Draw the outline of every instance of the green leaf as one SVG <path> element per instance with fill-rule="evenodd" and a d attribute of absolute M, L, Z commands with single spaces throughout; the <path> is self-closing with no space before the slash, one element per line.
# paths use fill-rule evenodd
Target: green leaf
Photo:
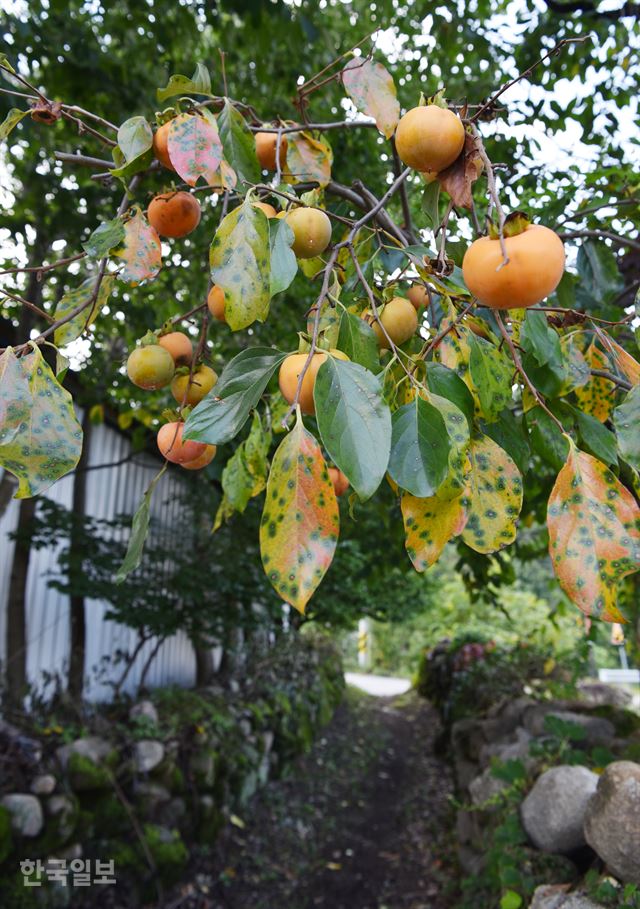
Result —
<path fill-rule="evenodd" d="M 532 448 L 543 460 L 557 470 L 561 469 L 566 460 L 568 449 L 568 442 L 550 416 L 539 405 L 527 412 L 526 419 Z"/>
<path fill-rule="evenodd" d="M 127 120 L 119 127 L 117 137 L 118 144 L 127 164 L 131 164 L 151 149 L 153 145 L 153 132 L 151 127 L 144 117 L 136 116 Z"/>
<path fill-rule="evenodd" d="M 10 63 L 7 55 L 3 53 L 0 53 L 0 65 L 11 73 L 15 74 L 15 70 Z"/>
<path fill-rule="evenodd" d="M 640 471 L 640 385 L 636 385 L 628 394 L 619 406 L 613 411 L 613 422 L 618 442 L 618 446 L 621 457 L 635 469 Z"/>
<path fill-rule="evenodd" d="M 0 141 L 6 139 L 15 127 L 29 112 L 28 110 L 22 110 L 13 108 L 9 111 L 4 121 L 0 126 Z"/>
<path fill-rule="evenodd" d="M 203 64 L 198 63 L 194 74 L 190 79 L 185 76 L 177 74 L 171 76 L 167 85 L 165 88 L 157 90 L 157 100 L 161 103 L 171 97 L 184 94 L 188 94 L 211 95 L 211 79 L 208 71 Z"/>
<path fill-rule="evenodd" d="M 243 426 L 260 399 L 269 381 L 287 355 L 269 348 L 251 348 L 242 351 L 227 364 L 215 387 L 215 394 L 209 395 L 192 410 L 185 423 L 183 438 L 221 445 L 233 439 Z"/>
<path fill-rule="evenodd" d="M 111 175 L 119 179 L 126 184 L 134 175 L 147 169 L 154 159 L 153 149 L 151 148 L 138 157 L 128 163 L 124 155 L 119 146 L 115 146 L 112 150 L 113 158 L 115 167 L 110 170 Z"/>
<path fill-rule="evenodd" d="M 271 440 L 271 433 L 265 430 L 257 410 L 254 414 L 250 434 L 236 449 L 223 470 L 222 477 L 223 499 L 218 509 L 213 528 L 213 532 L 235 512 L 242 513 L 250 499 L 258 495 L 266 486 L 268 471 L 268 462 L 267 457 Z"/>
<path fill-rule="evenodd" d="M 455 404 L 444 397 L 431 393 L 428 397 L 429 402 L 442 414 L 450 443 L 450 450 L 448 460 L 448 469 L 446 477 L 442 484 L 437 488 L 437 495 L 440 499 L 447 500 L 461 497 L 466 487 L 468 476 L 468 452 L 470 441 L 470 428 L 464 414 Z"/>
<path fill-rule="evenodd" d="M 503 895 L 500 901 L 500 909 L 520 909 L 523 903 L 522 897 L 516 892 L 512 890 L 507 890 Z"/>
<path fill-rule="evenodd" d="M 77 420 L 71 396 L 58 382 L 43 357 L 39 347 L 35 346 L 30 352 L 18 358 L 9 346 L 0 357 L 0 464 L 20 480 L 15 498 L 22 499 L 40 494 L 77 465 L 82 450 L 82 430 Z"/>
<path fill-rule="evenodd" d="M 559 336 L 548 324 L 545 312 L 530 308 L 521 327 L 520 336 L 520 343 L 523 349 L 535 359 L 539 366 L 550 364 L 556 367 L 562 365 L 562 355 Z"/>
<path fill-rule="evenodd" d="M 123 243 L 125 236 L 124 224 L 120 218 L 115 218 L 109 221 L 101 223 L 93 232 L 85 243 L 82 244 L 84 250 L 89 257 L 99 259 L 108 256 L 109 252 Z"/>
<path fill-rule="evenodd" d="M 235 170 L 239 181 L 252 184 L 260 182 L 261 169 L 256 155 L 254 135 L 249 129 L 244 118 L 229 100 L 225 99 L 224 107 L 218 116 L 218 128 L 224 151 L 225 158 Z M 244 186 L 239 189 L 243 192 L 249 187 Z"/>
<path fill-rule="evenodd" d="M 271 291 L 269 232 L 268 220 L 262 210 L 255 208 L 246 198 L 244 203 L 228 214 L 220 224 L 210 247 L 211 279 L 225 291 L 225 319 L 230 328 L 235 331 L 247 327 L 257 320 L 263 323 L 268 316 Z"/>
<path fill-rule="evenodd" d="M 387 468 L 391 443 L 391 417 L 389 409 L 382 396 L 382 385 L 379 378 L 359 364 L 328 357 L 319 369 L 314 388 L 314 397 L 318 427 L 322 441 L 329 455 L 346 476 L 362 501 L 370 498 L 376 490 L 383 478 Z"/>
<path fill-rule="evenodd" d="M 470 352 L 469 367 L 471 379 L 478 395 L 483 414 L 488 422 L 492 422 L 504 408 L 512 402 L 512 386 L 513 366 L 501 352 L 494 345 L 470 332 L 469 337 Z"/>
<path fill-rule="evenodd" d="M 500 413 L 495 421 L 491 423 L 481 422 L 482 431 L 491 438 L 503 449 L 507 452 L 516 464 L 521 473 L 525 474 L 528 470 L 531 453 L 525 430 L 522 424 L 522 419 L 515 417 L 512 411 L 507 408 Z"/>
<path fill-rule="evenodd" d="M 392 444 L 388 470 L 391 477 L 399 486 L 419 498 L 426 498 L 434 495 L 447 476 L 451 444 L 442 414 L 432 403 L 417 395 L 414 401 L 398 409 L 392 416 Z"/>
<path fill-rule="evenodd" d="M 152 496 L 157 484 L 167 469 L 168 464 L 166 460 L 159 473 L 154 477 L 146 491 L 140 504 L 133 517 L 131 534 L 124 559 L 115 577 L 115 584 L 121 584 L 129 574 L 139 566 L 148 530 L 150 519 L 150 508 Z"/>
<path fill-rule="evenodd" d="M 284 219 L 274 219 L 269 219 L 270 267 L 270 293 L 271 297 L 288 289 L 296 275 L 298 268 L 297 260 L 295 254 L 291 248 L 294 238 L 294 232 Z"/>
<path fill-rule="evenodd" d="M 59 327 L 55 329 L 54 338 L 56 346 L 62 347 L 80 337 L 90 324 L 94 322 L 102 308 L 111 294 L 115 280 L 115 274 L 108 274 L 103 277 L 95 300 L 92 305 Z M 92 276 L 84 281 L 79 287 L 63 295 L 54 312 L 57 321 L 91 299 L 96 283 L 96 277 Z"/>
<path fill-rule="evenodd" d="M 427 386 L 433 393 L 446 398 L 458 407 L 464 414 L 470 426 L 472 426 L 474 417 L 474 404 L 473 397 L 466 384 L 453 369 L 436 362 L 427 362 Z"/>
<path fill-rule="evenodd" d="M 341 317 L 337 343 L 337 347 L 347 355 L 352 362 L 357 363 L 375 374 L 381 370 L 378 342 L 374 331 L 366 321 L 349 312 L 344 310 Z"/>
<path fill-rule="evenodd" d="M 588 239 L 583 241 L 578 252 L 577 261 L 577 269 L 581 280 L 576 290 L 576 303 L 580 308 L 593 309 L 600 309 L 618 295 L 623 286 L 623 282 L 618 267 L 616 255 L 602 240 L 592 240 Z M 614 308 L 608 307 L 609 312 Z"/>
<path fill-rule="evenodd" d="M 432 228 L 438 225 L 440 220 L 439 211 L 440 181 L 434 180 L 425 187 L 421 200 L 421 207 L 429 222 Z"/>
<path fill-rule="evenodd" d="M 335 494 L 321 450 L 315 439 L 304 427 L 299 416 L 295 426 L 283 439 L 274 456 L 267 486 L 264 509 L 260 526 L 260 547 L 265 573 L 281 598 L 303 613 L 309 600 L 331 564 L 337 543 L 339 531 L 339 510 Z"/>
<path fill-rule="evenodd" d="M 577 409 L 574 409 L 578 430 L 582 441 L 589 452 L 609 466 L 617 466 L 617 447 L 615 435 L 596 418 Z M 638 424 L 636 424 L 635 436 L 640 435 L 638 431 Z"/>

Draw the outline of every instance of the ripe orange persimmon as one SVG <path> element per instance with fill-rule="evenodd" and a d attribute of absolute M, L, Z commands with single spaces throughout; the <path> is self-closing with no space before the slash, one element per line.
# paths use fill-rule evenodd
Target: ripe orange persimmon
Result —
<path fill-rule="evenodd" d="M 207 303 L 210 314 L 219 321 L 225 322 L 225 295 L 223 289 L 217 285 L 213 285 L 208 294 Z"/>
<path fill-rule="evenodd" d="M 417 310 L 428 305 L 429 301 L 429 296 L 426 287 L 421 284 L 413 284 L 406 295 L 416 309 Z"/>
<path fill-rule="evenodd" d="M 279 371 L 279 384 L 280 390 L 287 403 L 292 404 L 294 400 L 299 378 L 308 356 L 306 353 L 289 355 L 283 362 Z M 315 414 L 315 407 L 313 395 L 316 377 L 320 366 L 324 363 L 328 355 L 325 351 L 313 355 L 311 362 L 304 376 L 298 402 L 303 413 L 311 415 Z M 329 353 L 337 359 L 348 360 L 347 355 L 336 349 L 331 349 Z"/>
<path fill-rule="evenodd" d="M 543 226 L 530 224 L 520 233 L 504 238 L 509 263 L 502 267 L 503 255 L 499 239 L 483 237 L 473 242 L 465 254 L 462 267 L 465 282 L 470 291 L 485 306 L 495 309 L 528 308 L 541 301 L 555 290 L 563 275 L 565 260 L 563 243 L 555 232 Z"/>
<path fill-rule="evenodd" d="M 175 400 L 182 405 L 184 400 L 187 405 L 195 406 L 209 393 L 216 383 L 218 378 L 217 373 L 207 365 L 201 364 L 194 372 L 190 382 L 190 374 L 176 375 L 171 383 L 171 392 Z"/>
<path fill-rule="evenodd" d="M 258 132 L 255 136 L 257 158 L 262 168 L 268 170 L 276 170 L 277 133 L 263 132 Z M 282 169 L 286 162 L 286 156 L 288 144 L 285 135 L 282 135 L 280 142 L 280 165 Z"/>
<path fill-rule="evenodd" d="M 153 149 L 156 159 L 160 161 L 164 167 L 170 170 L 175 171 L 170 159 L 168 151 L 168 138 L 171 121 L 160 126 L 155 133 L 153 139 Z"/>
<path fill-rule="evenodd" d="M 198 226 L 201 215 L 201 209 L 198 200 L 190 193 L 182 191 L 162 193 L 154 197 L 149 206 L 147 214 L 149 222 L 161 236 L 172 238 L 180 238 L 189 234 Z"/>
<path fill-rule="evenodd" d="M 256 207 L 261 209 L 269 219 L 277 217 L 277 212 L 275 208 L 271 204 L 258 201 L 251 203 Z"/>
<path fill-rule="evenodd" d="M 440 172 L 453 163 L 462 150 L 465 140 L 465 132 L 461 120 L 450 110 L 432 104 L 411 109 L 401 118 L 396 129 L 395 138 L 398 155 L 405 164 L 421 172 Z"/>
<path fill-rule="evenodd" d="M 296 256 L 303 259 L 315 257 L 323 253 L 331 241 L 331 221 L 323 210 L 311 207 L 298 207 L 287 212 L 286 219 L 294 234 L 294 240 L 292 248 Z"/>
<path fill-rule="evenodd" d="M 182 332 L 170 332 L 159 337 L 158 344 L 170 353 L 176 365 L 190 365 L 193 354 L 193 350 L 192 343 L 188 336 Z"/>
<path fill-rule="evenodd" d="M 172 463 L 182 464 L 193 461 L 202 456 L 206 449 L 206 444 L 190 440 L 186 441 L 182 439 L 184 423 L 177 421 L 164 424 L 158 432 L 157 437 L 158 448 L 163 456 Z"/>
<path fill-rule="evenodd" d="M 182 463 L 181 466 L 186 469 L 191 470 L 195 470 L 200 469 L 208 465 L 212 461 L 215 456 L 217 449 L 218 448 L 214 445 L 205 444 L 205 451 L 200 456 L 193 460 Z"/>
<path fill-rule="evenodd" d="M 167 386 L 172 380 L 175 369 L 174 361 L 170 353 L 160 345 L 151 344 L 134 349 L 129 356 L 127 362 L 127 373 L 133 384 L 145 390 L 154 390 Z"/>
<path fill-rule="evenodd" d="M 346 493 L 349 487 L 349 481 L 343 472 L 337 468 L 333 467 L 328 468 L 328 472 L 334 488 L 335 494 L 339 497 Z"/>
<path fill-rule="evenodd" d="M 403 297 L 395 297 L 386 304 L 380 316 L 380 320 L 391 340 L 396 345 L 400 345 L 406 342 L 415 332 L 418 326 L 418 316 L 414 305 L 407 299 Z M 388 349 L 389 343 L 380 325 L 373 317 L 370 311 L 366 311 L 363 316 L 371 325 L 378 339 L 378 343 L 381 350 Z"/>

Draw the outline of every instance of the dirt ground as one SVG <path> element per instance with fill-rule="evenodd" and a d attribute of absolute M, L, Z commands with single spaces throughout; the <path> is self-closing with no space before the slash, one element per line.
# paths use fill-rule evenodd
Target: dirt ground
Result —
<path fill-rule="evenodd" d="M 447 765 L 434 754 L 433 743 L 439 727 L 435 710 L 413 693 L 394 699 L 373 698 L 350 689 L 347 697 L 310 752 L 294 764 L 286 778 L 270 783 L 252 802 L 247 812 L 224 830 L 213 853 L 196 860 L 189 878 L 166 900 L 171 909 L 449 909 L 455 904 L 457 872 L 453 856 L 453 813 L 449 800 L 452 783 Z"/>

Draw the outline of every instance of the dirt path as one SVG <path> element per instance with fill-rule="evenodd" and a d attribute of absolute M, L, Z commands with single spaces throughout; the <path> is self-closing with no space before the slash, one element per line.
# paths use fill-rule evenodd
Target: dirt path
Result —
<path fill-rule="evenodd" d="M 200 873 L 193 877 L 190 886 L 197 892 L 184 905 L 200 909 L 388 909 L 448 909 L 454 905 L 456 872 L 450 861 L 453 852 L 452 815 L 448 799 L 452 786 L 447 766 L 433 754 L 433 741 L 438 729 L 434 709 L 413 694 L 392 700 L 373 698 L 351 691 L 310 753 L 297 762 L 286 779 L 269 784 L 252 803 L 241 827 L 231 825 L 222 833 L 214 859 L 203 859 Z"/>

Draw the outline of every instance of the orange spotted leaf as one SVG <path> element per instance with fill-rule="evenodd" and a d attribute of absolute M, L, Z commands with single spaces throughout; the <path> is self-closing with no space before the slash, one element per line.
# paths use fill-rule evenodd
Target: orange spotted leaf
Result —
<path fill-rule="evenodd" d="M 398 123 L 400 112 L 400 107 L 396 94 L 396 88 L 392 76 L 382 64 L 368 59 L 353 58 L 347 64 L 341 74 L 344 87 L 358 109 L 375 120 L 378 128 L 388 140 L 393 134 Z"/>
<path fill-rule="evenodd" d="M 167 146 L 170 160 L 178 175 L 190 186 L 195 186 L 199 178 L 203 178 L 207 184 L 215 186 L 223 155 L 222 146 L 216 123 L 214 118 L 188 114 L 181 114 L 171 120 Z"/>
<path fill-rule="evenodd" d="M 118 272 L 118 277 L 125 282 L 136 285 L 157 275 L 162 265 L 160 239 L 156 231 L 148 222 L 139 208 L 135 208 L 133 215 L 124 225 L 125 235 L 124 243 L 118 250 L 114 250 L 113 254 L 124 260 L 124 268 Z"/>
<path fill-rule="evenodd" d="M 574 390 L 579 408 L 584 412 L 603 422 L 609 419 L 615 405 L 615 384 L 599 376 L 591 376 L 585 385 Z M 592 342 L 585 353 L 584 357 L 590 369 L 609 370 L 609 363 L 605 355 Z"/>
<path fill-rule="evenodd" d="M 640 363 L 637 361 L 604 331 L 600 330 L 600 334 L 603 344 L 607 350 L 610 359 L 614 368 L 612 372 L 621 374 L 625 378 L 633 385 L 640 385 Z"/>
<path fill-rule="evenodd" d="M 289 133 L 287 155 L 287 167 L 290 177 L 296 182 L 302 182 L 317 181 L 321 187 L 327 185 L 331 179 L 331 167 L 333 159 L 332 149 L 328 142 L 323 137 L 317 138 L 307 132 Z"/>
<path fill-rule="evenodd" d="M 469 453 L 471 470 L 468 487 L 463 498 L 468 512 L 468 519 L 462 534 L 463 541 L 471 548 L 480 553 L 490 553 L 501 549 L 512 542 L 516 535 L 516 523 L 522 507 L 523 493 L 522 477 L 516 465 L 508 454 L 490 438 L 479 433 L 472 438 Z"/>
<path fill-rule="evenodd" d="M 332 561 L 339 535 L 339 510 L 332 483 L 318 443 L 306 429 L 299 415 L 295 426 L 283 439 L 274 456 L 267 485 L 265 504 L 260 527 L 260 546 L 264 569 L 271 583 L 282 599 L 304 614 L 307 603 L 320 583 Z"/>
<path fill-rule="evenodd" d="M 434 564 L 439 558 L 447 542 L 453 537 L 458 535 L 463 531 L 467 518 L 465 507 L 462 498 L 446 500 L 434 496 L 427 498 L 417 498 L 406 492 L 402 494 L 401 507 L 405 531 L 405 546 L 410 559 L 416 571 L 421 572 Z"/>
<path fill-rule="evenodd" d="M 564 591 L 586 615 L 596 615 L 605 621 L 618 622 L 625 620 L 616 604 L 618 581 L 640 568 L 640 508 L 632 495 L 602 462 L 578 449 L 571 442 L 568 460 L 558 475 L 548 503 L 547 522 L 549 533 L 549 549 L 555 572 Z"/>

